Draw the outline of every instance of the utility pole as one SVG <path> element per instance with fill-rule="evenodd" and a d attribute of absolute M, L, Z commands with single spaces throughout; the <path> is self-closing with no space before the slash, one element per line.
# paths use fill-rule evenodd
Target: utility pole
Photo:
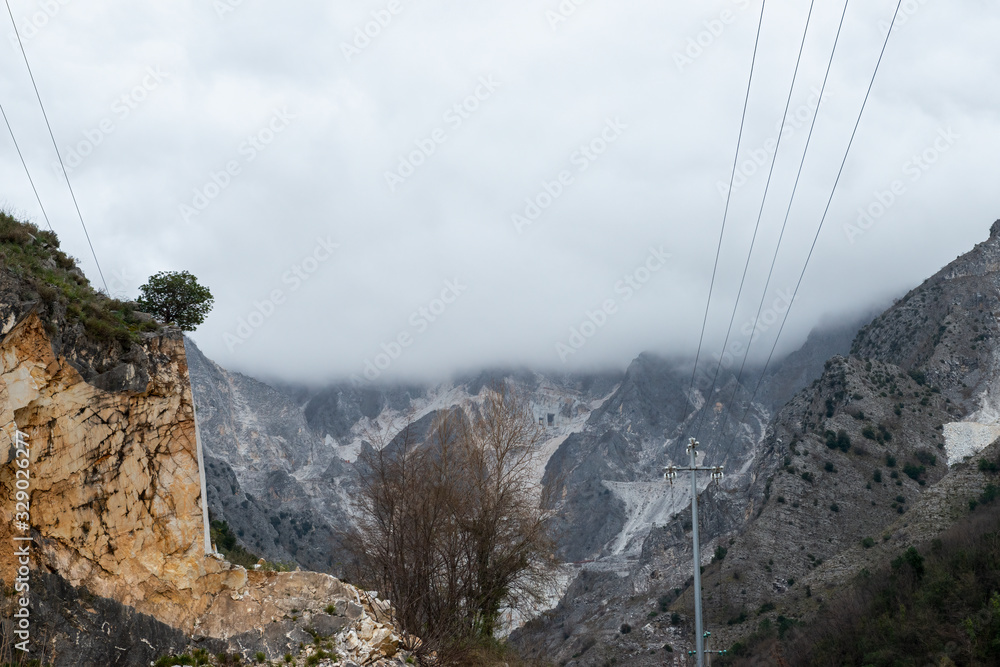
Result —
<path fill-rule="evenodd" d="M 712 481 L 717 482 L 721 480 L 723 476 L 722 467 L 697 467 L 697 449 L 700 445 L 694 438 L 690 438 L 687 450 L 690 457 L 690 467 L 681 467 L 669 466 L 664 469 L 664 477 L 672 486 L 678 471 L 686 471 L 691 473 L 692 491 L 692 519 L 694 563 L 695 633 L 696 645 L 697 667 L 705 667 L 705 660 L 704 637 L 702 618 L 702 604 L 698 504 L 697 472 L 710 472 Z"/>

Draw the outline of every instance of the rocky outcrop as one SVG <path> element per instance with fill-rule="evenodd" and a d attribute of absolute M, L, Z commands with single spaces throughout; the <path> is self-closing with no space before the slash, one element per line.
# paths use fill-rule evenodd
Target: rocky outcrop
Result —
<path fill-rule="evenodd" d="M 181 629 L 192 629 L 194 617 L 208 606 L 213 592 L 239 583 L 242 575 L 205 556 L 199 473 L 192 406 L 180 333 L 146 337 L 141 347 L 149 377 L 141 391 L 108 392 L 87 382 L 63 357 L 55 356 L 41 321 L 33 312 L 12 327 L 0 343 L 0 415 L 9 442 L 14 424 L 27 435 L 30 451 L 31 510 L 30 520 L 38 568 L 60 574 L 72 584 L 128 605 Z M 12 554 L 13 502 L 4 502 L 0 539 L 0 576 L 10 582 L 15 561 Z M 14 468 L 8 464 L 0 472 L 0 489 L 5 499 L 14 499 Z M 133 364 L 126 364 L 114 371 L 126 379 L 138 376 Z"/>
<path fill-rule="evenodd" d="M 58 597 L 71 591 L 107 601 L 108 613 L 122 621 L 122 638 L 150 631 L 143 639 L 153 652 L 173 651 L 179 633 L 211 647 L 227 646 L 249 657 L 258 651 L 275 658 L 312 639 L 307 628 L 335 637 L 341 653 L 374 662 L 396 654 L 400 639 L 388 621 L 389 606 L 325 574 L 301 572 L 248 572 L 207 551 L 194 412 L 183 340 L 178 330 L 148 335 L 103 376 L 114 382 L 87 381 L 65 357 L 54 352 L 42 320 L 33 312 L 6 327 L 0 345 L 0 423 L 5 424 L 0 445 L 0 496 L 5 499 L 0 516 L 0 579 L 11 584 L 17 571 L 13 536 L 31 537 L 33 579 L 42 582 L 46 608 L 59 608 Z M 15 428 L 27 435 L 30 489 L 30 531 L 14 523 L 16 483 Z M 101 655 L 103 643 L 73 635 L 57 617 L 66 618 L 71 609 L 64 605 L 58 613 L 50 613 L 51 646 L 86 645 Z M 67 651 L 52 662 L 67 665 L 88 664 L 80 652 Z M 135 660 L 109 660 L 110 664 L 143 664 L 147 652 L 139 651 Z M 72 624 L 78 630 L 94 620 L 85 614 Z M 169 646 L 155 646 L 150 639 L 169 638 Z"/>
<path fill-rule="evenodd" d="M 420 641 L 401 636 L 392 623 L 392 610 L 389 602 L 380 600 L 372 593 L 363 592 L 328 575 L 309 572 L 280 573 L 270 572 L 250 572 L 247 586 L 229 594 L 217 596 L 205 615 L 200 618 L 197 627 L 199 634 L 225 639 L 232 646 L 239 646 L 247 655 L 260 651 L 270 658 L 276 658 L 290 652 L 297 653 L 300 644 L 327 642 L 330 650 L 340 656 L 364 664 L 386 664 L 386 660 L 399 657 L 402 661 Z"/>
<path fill-rule="evenodd" d="M 36 571 L 30 577 L 31 603 L 30 610 L 31 636 L 28 646 L 28 658 L 40 660 L 44 665 L 90 667 L 94 665 L 106 665 L 120 667 L 147 667 L 161 655 L 185 653 L 191 640 L 185 633 L 114 600 L 94 595 L 84 587 L 74 587 L 57 574 Z M 0 630 L 4 637 L 13 637 L 12 629 L 15 600 L 0 595 Z M 227 651 L 226 642 L 205 639 L 199 645 L 213 654 Z"/>
<path fill-rule="evenodd" d="M 124 667 L 146 667 L 162 656 L 202 656 L 206 664 L 235 664 L 234 655 L 253 662 L 260 654 L 274 661 L 291 654 L 293 665 L 311 664 L 310 657 L 336 656 L 356 664 L 383 665 L 403 665 L 420 643 L 416 638 L 399 635 L 391 622 L 391 608 L 388 602 L 324 575 L 306 572 L 284 573 L 251 572 L 247 587 L 216 596 L 208 613 L 199 622 L 195 637 L 114 600 L 95 595 L 85 587 L 75 587 L 57 574 L 34 571 L 31 576 L 31 626 L 33 639 L 29 641 L 29 656 L 49 665 L 90 667 L 103 664 Z M 17 596 L 5 598 L 0 590 L 0 634 L 11 638 Z"/>

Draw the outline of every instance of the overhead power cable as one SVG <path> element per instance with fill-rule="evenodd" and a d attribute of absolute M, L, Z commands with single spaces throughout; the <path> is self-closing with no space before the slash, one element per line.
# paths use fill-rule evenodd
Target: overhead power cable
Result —
<path fill-rule="evenodd" d="M 766 1 L 764 0 L 761 6 L 761 11 L 758 25 L 745 98 L 737 144 L 726 201 L 725 210 L 716 253 L 709 294 L 702 325 L 691 382 L 691 389 L 694 388 L 695 381 L 706 330 L 708 317 L 715 284 L 722 246 L 730 205 L 744 129 L 749 100 L 759 45 Z"/>
<path fill-rule="evenodd" d="M 1 103 L 0 105 L 0 114 L 3 118 L 12 140 L 16 151 L 24 169 L 36 199 L 49 230 L 54 232 L 45 208 L 42 202 L 21 150 L 12 129 L 8 118 Z"/>
<path fill-rule="evenodd" d="M 781 229 L 771 262 L 769 271 L 757 310 L 753 320 L 753 328 L 741 364 L 728 406 L 733 406 L 744 373 L 749 355 L 757 330 L 757 323 L 761 315 L 768 290 L 772 280 L 777 259 L 785 234 L 793 205 L 811 143 L 828 82 L 830 74 L 844 24 L 850 0 L 845 0 L 844 7 L 822 84 L 820 89 L 817 107 L 812 119 L 807 139 Z M 724 438 L 725 428 L 730 412 L 727 408 L 723 417 L 722 426 L 719 431 Z"/>
<path fill-rule="evenodd" d="M 794 70 L 787 97 L 784 111 L 781 117 L 774 155 L 771 162 L 763 196 L 755 226 L 751 244 L 747 256 L 738 292 L 722 349 L 723 353 L 718 362 L 706 400 L 710 400 L 716 387 L 724 356 L 729 340 L 744 287 L 749 267 L 759 230 L 781 144 L 781 140 L 784 135 L 783 129 L 787 118 L 808 34 L 815 5 L 815 0 L 811 0 Z M 699 438 L 705 419 L 705 411 L 702 411 L 698 421 L 695 438 Z"/>
<path fill-rule="evenodd" d="M 53 132 L 32 71 L 8 0 L 5 0 L 6 7 L 30 78 L 51 140 L 79 219 L 103 284 L 107 295 L 111 295 L 109 290 L 81 211 Z"/>
<path fill-rule="evenodd" d="M 890 38 L 899 14 L 899 10 L 903 0 L 898 0 L 897 6 L 891 22 L 856 122 L 828 201 L 794 291 L 788 308 L 785 313 L 766 362 L 747 407 L 739 423 L 744 421 L 761 386 L 794 303 L 807 269 L 815 250 L 821 231 L 826 220 L 833 200 L 859 127 Z M 738 430 L 729 445 L 731 447 L 737 436 Z"/>

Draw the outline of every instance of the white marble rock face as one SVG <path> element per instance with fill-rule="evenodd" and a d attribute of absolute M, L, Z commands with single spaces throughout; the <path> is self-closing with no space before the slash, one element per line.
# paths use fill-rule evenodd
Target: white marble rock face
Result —
<path fill-rule="evenodd" d="M 1000 437 L 1000 424 L 984 424 L 972 422 L 952 422 L 944 425 L 945 448 L 948 458 L 948 465 L 950 466 L 963 461 L 981 451 Z"/>

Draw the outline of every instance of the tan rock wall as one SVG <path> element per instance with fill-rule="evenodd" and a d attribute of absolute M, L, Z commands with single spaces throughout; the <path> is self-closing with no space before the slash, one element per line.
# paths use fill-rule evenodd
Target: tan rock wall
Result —
<path fill-rule="evenodd" d="M 33 565 L 58 572 L 75 585 L 83 585 L 96 594 L 112 598 L 177 627 L 191 626 L 191 618 L 210 604 L 211 597 L 226 581 L 241 586 L 246 572 L 228 569 L 224 563 L 204 556 L 200 485 L 191 394 L 183 345 L 180 333 L 149 338 L 144 344 L 150 363 L 150 379 L 144 391 L 111 393 L 88 384 L 65 359 L 55 357 L 39 318 L 32 313 L 12 328 L 0 344 L 0 420 L 8 443 L 15 425 L 28 436 L 31 466 L 31 523 L 35 540 Z M 14 471 L 6 451 L 0 458 L 7 463 L 0 470 L 0 577 L 9 582 L 14 574 L 11 536 L 14 505 Z"/>
<path fill-rule="evenodd" d="M 64 358 L 55 356 L 40 319 L 32 313 L 12 327 L 0 343 L 0 531 L 0 577 L 9 584 L 16 574 L 13 536 L 24 534 L 14 528 L 16 463 L 11 446 L 15 426 L 27 435 L 30 452 L 32 567 L 56 572 L 73 584 L 122 603 L 192 635 L 229 639 L 249 633 L 264 636 L 269 625 L 283 627 L 303 613 L 322 615 L 329 605 L 342 606 L 353 624 L 341 630 L 345 638 L 354 631 L 348 651 L 365 656 L 395 652 L 395 640 L 383 642 L 394 630 L 377 621 L 385 618 L 389 604 L 362 597 L 357 590 L 328 575 L 308 572 L 277 573 L 251 572 L 205 553 L 201 489 L 192 398 L 183 340 L 179 332 L 150 337 L 143 344 L 148 367 L 116 369 L 128 381 L 148 372 L 149 380 L 141 391 L 108 392 L 87 383 Z"/>

